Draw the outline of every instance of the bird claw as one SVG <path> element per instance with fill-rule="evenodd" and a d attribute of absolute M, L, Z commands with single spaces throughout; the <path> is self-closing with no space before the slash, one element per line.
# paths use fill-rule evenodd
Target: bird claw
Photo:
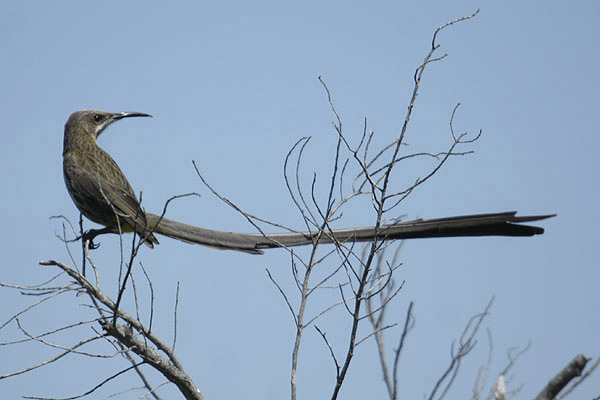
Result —
<path fill-rule="evenodd" d="M 98 235 L 97 230 L 92 229 L 87 231 L 82 235 L 82 243 L 88 242 L 88 245 L 89 249 L 94 250 L 100 247 L 100 243 L 94 243 L 94 238 Z"/>

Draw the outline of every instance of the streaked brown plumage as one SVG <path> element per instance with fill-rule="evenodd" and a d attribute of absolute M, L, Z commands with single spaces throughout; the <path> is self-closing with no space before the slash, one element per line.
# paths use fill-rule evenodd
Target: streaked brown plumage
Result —
<path fill-rule="evenodd" d="M 159 243 L 149 227 L 144 213 L 131 186 L 125 176 L 111 156 L 97 145 L 96 140 L 103 130 L 113 122 L 123 118 L 150 115 L 139 113 L 112 113 L 88 110 L 75 112 L 70 117 L 66 124 L 65 129 L 63 153 L 63 170 L 65 182 L 69 193 L 77 207 L 87 218 L 106 227 L 108 231 L 119 232 L 119 227 L 122 232 L 136 231 L 144 240 L 149 247 Z"/>

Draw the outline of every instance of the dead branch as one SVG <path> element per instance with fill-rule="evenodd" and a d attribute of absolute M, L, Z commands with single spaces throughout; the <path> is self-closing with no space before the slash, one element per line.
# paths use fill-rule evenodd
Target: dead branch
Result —
<path fill-rule="evenodd" d="M 550 400 L 555 399 L 559 392 L 568 385 L 571 380 L 581 375 L 588 361 L 591 360 L 580 354 L 572 360 L 554 377 L 548 383 L 536 397 L 535 400 Z"/>
<path fill-rule="evenodd" d="M 433 400 L 436 396 L 438 392 L 441 388 L 442 392 L 437 398 L 442 399 L 452 385 L 458 373 L 462 359 L 470 353 L 477 343 L 475 338 L 485 317 L 489 316 L 489 311 L 494 300 L 493 296 L 485 308 L 483 312 L 471 318 L 465 328 L 458 341 L 458 348 L 455 349 L 455 342 L 452 343 L 451 350 L 451 361 L 447 368 L 440 377 L 436 383 L 428 398 L 429 400 Z"/>

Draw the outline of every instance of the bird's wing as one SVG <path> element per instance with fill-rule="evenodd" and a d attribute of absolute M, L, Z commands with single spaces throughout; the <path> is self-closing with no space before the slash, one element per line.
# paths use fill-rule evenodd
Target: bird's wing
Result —
<path fill-rule="evenodd" d="M 81 211 L 92 220 L 107 226 L 114 224 L 116 214 L 132 227 L 141 227 L 145 230 L 146 222 L 144 214 L 132 188 L 123 177 L 114 184 L 108 177 L 96 172 L 90 172 L 90 168 L 82 168 L 79 164 L 83 161 L 66 160 L 65 167 L 70 169 L 65 174 L 65 180 L 71 195 Z"/>

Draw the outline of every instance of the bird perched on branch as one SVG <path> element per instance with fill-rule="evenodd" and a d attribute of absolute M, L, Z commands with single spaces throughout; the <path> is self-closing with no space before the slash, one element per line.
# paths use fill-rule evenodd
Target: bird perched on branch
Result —
<path fill-rule="evenodd" d="M 261 255 L 262 249 L 312 244 L 316 238 L 317 232 L 296 232 L 267 234 L 257 233 L 253 234 L 226 232 L 206 229 L 174 221 L 146 212 L 142 209 L 134 191 L 121 170 L 111 156 L 98 146 L 97 138 L 109 125 L 124 118 L 137 117 L 150 117 L 149 114 L 134 112 L 113 113 L 93 110 L 86 110 L 73 113 L 65 124 L 63 155 L 63 173 L 68 192 L 80 212 L 93 222 L 103 225 L 103 229 L 89 231 L 87 237 L 92 238 L 103 233 L 136 232 L 145 244 L 152 248 L 159 243 L 155 234 L 159 234 L 187 242 L 199 244 L 219 249 L 236 250 Z M 552 215 L 516 216 L 516 211 L 425 220 L 418 220 L 382 226 L 378 229 L 371 227 L 342 229 L 324 232 L 318 240 L 322 243 L 366 242 L 364 241 L 422 238 L 471 236 L 531 236 L 544 233 L 544 228 L 522 224 L 551 217 Z"/>

